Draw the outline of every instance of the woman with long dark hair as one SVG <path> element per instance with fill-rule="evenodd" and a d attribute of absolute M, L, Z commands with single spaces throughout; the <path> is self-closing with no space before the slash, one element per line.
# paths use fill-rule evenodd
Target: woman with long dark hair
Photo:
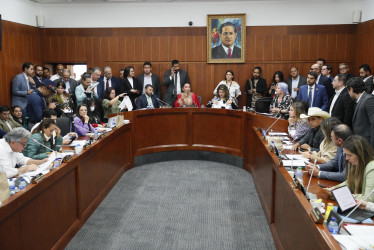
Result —
<path fill-rule="evenodd" d="M 331 194 L 331 190 L 342 186 L 347 185 L 351 192 L 355 197 L 357 199 L 362 199 L 368 195 L 374 188 L 374 151 L 370 144 L 364 137 L 357 135 L 352 135 L 345 140 L 343 145 L 343 149 L 346 156 L 347 165 L 346 172 L 346 181 L 336 186 L 329 188 L 324 189 Z M 374 193 L 372 193 L 367 199 L 368 202 L 374 202 Z"/>
<path fill-rule="evenodd" d="M 44 159 L 48 157 L 47 153 L 48 149 L 42 146 L 43 145 L 55 151 L 59 151 L 62 146 L 63 139 L 60 133 L 61 133 L 60 129 L 57 127 L 56 122 L 52 119 L 48 118 L 43 120 L 39 125 L 32 133 L 26 144 L 26 148 L 24 149 L 23 154 L 27 157 L 38 160 Z M 55 137 L 55 141 L 53 141 L 53 133 L 56 133 Z"/>
<path fill-rule="evenodd" d="M 83 105 L 79 105 L 77 109 L 77 114 L 74 118 L 74 125 L 72 126 L 73 132 L 76 132 L 78 136 L 79 137 L 84 136 L 88 133 L 92 133 L 94 132 L 94 128 L 89 121 L 89 117 L 87 113 L 88 112 L 88 108 L 86 104 L 81 104 Z"/>
<path fill-rule="evenodd" d="M 121 94 L 125 92 L 130 99 L 134 110 L 135 108 L 136 110 L 135 99 L 141 95 L 142 91 L 142 85 L 141 87 L 138 81 L 135 77 L 135 71 L 134 67 L 130 66 L 127 66 L 124 71 L 124 78 L 120 80 L 119 93 Z"/>

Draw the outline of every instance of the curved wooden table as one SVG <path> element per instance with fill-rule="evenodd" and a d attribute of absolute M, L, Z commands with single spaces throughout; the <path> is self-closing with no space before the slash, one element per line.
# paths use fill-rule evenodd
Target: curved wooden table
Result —
<path fill-rule="evenodd" d="M 61 248 L 66 245 L 92 213 L 122 174 L 133 166 L 134 156 L 167 151 L 186 150 L 200 150 L 234 155 L 243 158 L 244 168 L 252 174 L 264 212 L 270 227 L 275 243 L 279 249 L 299 249 L 300 247 L 308 249 L 340 249 L 338 244 L 323 225 L 316 225 L 309 216 L 312 207 L 300 191 L 292 188 L 290 176 L 284 168 L 278 166 L 276 156 L 268 150 L 267 145 L 255 127 L 268 128 L 276 119 L 252 113 L 232 110 L 197 108 L 188 108 L 172 109 L 164 109 L 144 110 L 122 113 L 131 123 L 118 128 L 67 163 L 51 171 L 43 181 L 36 185 L 29 185 L 26 190 L 13 196 L 0 207 L 0 249 L 36 248 L 40 249 Z M 318 180 L 313 179 L 310 191 L 327 201 L 327 196 L 317 184 Z M 273 130 L 287 131 L 287 121 L 280 120 L 274 125 Z M 321 184 L 330 186 L 335 183 L 321 180 Z"/>

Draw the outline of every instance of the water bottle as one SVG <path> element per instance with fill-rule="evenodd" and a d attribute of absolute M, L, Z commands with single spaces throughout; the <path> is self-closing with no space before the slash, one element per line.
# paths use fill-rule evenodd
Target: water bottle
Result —
<path fill-rule="evenodd" d="M 183 104 L 183 108 L 186 108 L 186 104 Z"/>
<path fill-rule="evenodd" d="M 247 111 L 246 106 L 243 106 L 243 111 L 246 112 Z"/>
<path fill-rule="evenodd" d="M 302 184 L 303 184 L 303 174 L 302 167 L 298 167 L 295 172 L 295 176 L 298 181 Z"/>
<path fill-rule="evenodd" d="M 14 195 L 16 192 L 15 187 L 15 183 L 12 177 L 9 181 L 10 196 Z"/>
<path fill-rule="evenodd" d="M 334 217 L 332 217 L 328 225 L 328 228 L 331 234 L 338 234 L 339 230 L 339 227 L 336 221 L 336 218 Z"/>
<path fill-rule="evenodd" d="M 204 108 L 204 104 L 203 105 L 202 103 L 201 108 Z"/>
<path fill-rule="evenodd" d="M 26 187 L 26 181 L 23 179 L 22 179 L 19 184 L 19 189 L 22 190 Z"/>
<path fill-rule="evenodd" d="M 94 136 L 95 140 L 98 140 L 98 130 L 96 127 L 94 130 Z"/>

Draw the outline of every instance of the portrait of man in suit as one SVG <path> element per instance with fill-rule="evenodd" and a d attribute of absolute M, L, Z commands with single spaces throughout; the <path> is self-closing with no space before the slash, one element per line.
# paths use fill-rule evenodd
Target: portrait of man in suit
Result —
<path fill-rule="evenodd" d="M 208 53 L 208 62 L 219 63 L 241 62 L 245 62 L 245 55 L 243 46 L 245 46 L 245 14 L 240 15 L 232 15 L 216 16 L 208 15 Z"/>

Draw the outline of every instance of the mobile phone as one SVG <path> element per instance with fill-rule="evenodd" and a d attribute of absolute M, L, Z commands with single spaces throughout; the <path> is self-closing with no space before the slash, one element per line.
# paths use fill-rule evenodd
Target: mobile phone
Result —
<path fill-rule="evenodd" d="M 319 186 L 323 188 L 325 188 L 327 187 L 319 183 L 318 184 Z"/>
<path fill-rule="evenodd" d="M 73 136 L 70 138 L 71 142 L 72 142 L 78 137 L 74 136 Z"/>

